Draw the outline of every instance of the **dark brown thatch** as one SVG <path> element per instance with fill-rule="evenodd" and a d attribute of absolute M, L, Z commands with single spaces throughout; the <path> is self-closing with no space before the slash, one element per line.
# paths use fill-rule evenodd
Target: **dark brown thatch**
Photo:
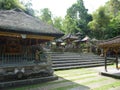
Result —
<path fill-rule="evenodd" d="M 37 18 L 31 16 L 18 9 L 14 9 L 16 10 L 0 10 L 0 31 L 5 32 L 14 32 L 26 34 L 29 34 L 42 35 L 52 36 L 59 37 L 65 34 L 63 34 L 63 33 L 52 26 L 47 24 L 43 22 Z"/>
<path fill-rule="evenodd" d="M 120 47 L 120 36 L 118 36 L 111 39 L 107 40 L 106 40 L 98 45 L 101 47 Z"/>
<path fill-rule="evenodd" d="M 68 34 L 62 37 L 64 38 L 61 39 L 66 40 L 66 39 L 77 40 L 78 38 L 78 37 L 70 33 Z"/>

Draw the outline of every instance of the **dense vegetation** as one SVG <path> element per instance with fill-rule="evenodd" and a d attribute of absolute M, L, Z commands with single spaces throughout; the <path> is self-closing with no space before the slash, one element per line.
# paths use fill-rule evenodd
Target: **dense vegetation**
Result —
<path fill-rule="evenodd" d="M 91 36 L 93 36 L 99 39 L 106 39 L 114 37 L 118 35 L 120 35 L 120 0 L 109 0 L 105 5 L 100 7 L 92 14 L 93 20 L 91 22 L 90 21 L 88 25 L 91 31 Z"/>
<path fill-rule="evenodd" d="M 103 6 L 99 7 L 96 11 L 91 14 L 88 14 L 87 9 L 85 8 L 83 0 L 77 0 L 77 2 L 73 4 L 70 8 L 67 9 L 67 13 L 65 17 L 64 18 L 58 17 L 54 17 L 52 16 L 52 12 L 47 8 L 45 8 L 39 11 L 37 11 L 37 17 L 45 22 L 46 22 L 61 30 L 66 34 L 68 33 L 72 33 L 74 34 L 78 32 L 80 32 L 84 35 L 87 35 L 91 37 L 91 38 L 102 39 L 106 39 L 114 37 L 118 35 L 120 35 L 120 0 L 110 0 Z M 0 9 L 5 9 L 9 10 L 10 9 L 19 8 L 23 10 L 27 13 L 33 16 L 36 16 L 36 11 L 32 9 L 32 5 L 31 0 L 26 0 L 28 1 L 27 3 L 23 0 L 0 0 Z"/>
<path fill-rule="evenodd" d="M 34 11 L 31 6 L 32 6 L 32 4 L 30 0 L 27 1 L 29 2 L 25 3 L 24 1 L 20 0 L 21 1 L 17 0 L 0 0 L 0 10 L 4 10 L 17 9 L 15 8 L 23 10 L 25 12 L 30 15 L 34 16 L 35 15 Z"/>

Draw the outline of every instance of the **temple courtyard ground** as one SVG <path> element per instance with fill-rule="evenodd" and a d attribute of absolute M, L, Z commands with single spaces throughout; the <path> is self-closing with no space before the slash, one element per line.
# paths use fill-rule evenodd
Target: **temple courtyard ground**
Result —
<path fill-rule="evenodd" d="M 11 90 L 120 90 L 120 79 L 116 79 L 112 77 L 105 76 L 100 74 L 102 72 L 104 72 L 104 66 L 100 66 L 102 67 L 85 68 L 72 69 L 66 70 L 59 70 L 54 72 L 54 74 L 58 76 L 60 78 L 57 80 L 48 82 L 40 84 L 35 85 L 31 85 L 20 87 L 8 89 Z M 115 71 L 116 70 L 114 65 L 110 65 L 109 67 L 108 65 L 108 72 L 112 73 L 111 72 L 111 69 L 113 72 L 113 70 Z M 120 70 L 116 72 L 118 73 L 116 74 L 120 75 Z"/>

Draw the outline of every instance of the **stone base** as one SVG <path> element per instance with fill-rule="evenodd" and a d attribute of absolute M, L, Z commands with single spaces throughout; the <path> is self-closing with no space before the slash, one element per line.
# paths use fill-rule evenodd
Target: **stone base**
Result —
<path fill-rule="evenodd" d="M 120 70 L 112 69 L 113 70 L 108 70 L 108 72 L 104 71 L 101 71 L 100 74 L 106 76 L 112 77 L 118 79 L 120 79 Z"/>
<path fill-rule="evenodd" d="M 12 87 L 23 86 L 28 85 L 41 83 L 50 81 L 55 80 L 59 79 L 58 78 L 58 77 L 54 75 L 54 76 L 43 77 L 37 78 L 27 79 L 23 80 L 19 80 L 7 82 L 1 82 L 0 84 L 0 88 L 8 88 Z"/>

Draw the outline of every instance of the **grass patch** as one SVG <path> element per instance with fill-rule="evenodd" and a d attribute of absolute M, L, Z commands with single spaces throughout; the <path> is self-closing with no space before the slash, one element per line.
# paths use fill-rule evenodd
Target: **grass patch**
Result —
<path fill-rule="evenodd" d="M 65 70 L 61 70 L 55 71 L 55 73 L 60 74 L 65 73 L 63 74 L 69 73 L 80 72 L 89 71 L 89 69 L 87 68 L 82 68 L 78 69 L 73 69 Z M 95 70 L 90 70 L 93 71 Z"/>
<path fill-rule="evenodd" d="M 62 70 L 58 70 L 54 72 L 64 72 L 68 71 L 68 72 L 81 70 L 82 71 L 83 70 L 87 70 L 89 69 L 81 68 L 77 68 L 79 69 L 74 69 Z"/>
<path fill-rule="evenodd" d="M 110 84 L 106 85 L 96 88 L 92 89 L 93 90 L 109 90 L 111 88 L 120 86 L 120 81 L 115 81 L 117 82 L 114 82 Z"/>
<path fill-rule="evenodd" d="M 84 79 L 96 77 L 94 75 L 92 76 L 87 76 L 78 78 L 70 79 L 66 80 L 68 79 L 64 79 L 59 81 L 49 82 L 42 84 L 38 84 L 27 86 L 17 88 L 11 89 L 9 90 L 24 90 L 32 88 L 42 87 L 50 85 L 63 83 L 67 82 L 71 82 L 77 80 L 83 80 Z"/>
<path fill-rule="evenodd" d="M 93 83 L 100 82 L 107 80 L 107 78 L 100 78 L 102 79 L 93 80 L 85 82 L 84 81 L 81 85 L 78 81 L 78 83 L 73 83 L 72 85 L 68 85 L 64 87 L 54 88 L 56 89 L 50 89 L 53 90 L 68 90 L 72 88 L 79 87 L 81 86 L 82 88 L 85 84 L 86 85 Z M 78 78 L 78 80 L 79 80 L 79 79 Z"/>
<path fill-rule="evenodd" d="M 68 74 L 70 73 L 66 74 L 64 74 L 64 73 L 60 75 L 58 74 L 55 75 L 65 78 L 66 77 L 74 76 L 77 75 L 75 76 L 80 75 L 88 74 L 95 73 L 94 71 L 86 71 L 88 72 L 83 71 L 85 72 L 73 73 Z"/>
<path fill-rule="evenodd" d="M 100 78 L 102 79 L 92 80 L 84 83 L 82 84 L 87 84 L 87 85 L 92 83 L 101 82 L 109 79 L 105 78 Z"/>

